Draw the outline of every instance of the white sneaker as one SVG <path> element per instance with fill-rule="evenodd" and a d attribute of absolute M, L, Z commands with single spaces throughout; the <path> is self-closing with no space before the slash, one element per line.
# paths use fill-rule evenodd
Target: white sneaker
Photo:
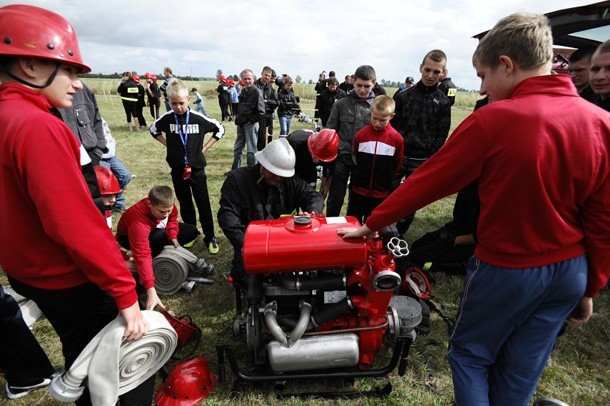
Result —
<path fill-rule="evenodd" d="M 6 387 L 6 394 L 9 399 L 17 399 L 22 397 L 26 395 L 33 390 L 41 388 L 47 386 L 51 383 L 51 379 L 47 378 L 43 378 L 41 382 L 33 385 L 20 387 L 21 386 L 9 386 L 7 382 Z"/>

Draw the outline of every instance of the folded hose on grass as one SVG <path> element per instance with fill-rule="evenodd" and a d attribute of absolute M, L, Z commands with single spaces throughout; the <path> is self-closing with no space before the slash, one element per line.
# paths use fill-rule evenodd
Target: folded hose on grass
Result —
<path fill-rule="evenodd" d="M 155 288 L 158 294 L 169 295 L 176 293 L 180 288 L 184 286 L 189 276 L 189 272 L 205 272 L 205 274 L 209 274 L 213 268 L 212 265 L 206 263 L 204 259 L 199 258 L 185 248 L 167 245 L 158 256 L 153 259 L 153 268 L 155 279 Z"/>
<path fill-rule="evenodd" d="M 141 311 L 149 325 L 149 329 L 146 335 L 138 340 L 132 341 L 123 340 L 126 325 L 124 318 L 120 317 L 112 321 L 98 333 L 84 349 L 67 372 L 55 377 L 49 387 L 49 391 L 52 397 L 63 402 L 74 402 L 83 394 L 85 380 L 88 386 L 93 406 L 115 405 L 119 396 L 135 388 L 152 376 L 168 361 L 176 348 L 178 337 L 176 332 L 161 313 L 154 311 Z"/>

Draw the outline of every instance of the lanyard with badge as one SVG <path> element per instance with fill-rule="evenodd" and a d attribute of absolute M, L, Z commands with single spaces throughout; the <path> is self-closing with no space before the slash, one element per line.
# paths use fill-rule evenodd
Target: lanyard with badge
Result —
<path fill-rule="evenodd" d="M 188 130 L 190 109 L 187 109 L 186 116 L 185 128 L 185 132 L 182 131 L 182 127 L 179 123 L 178 118 L 178 114 L 174 113 L 177 130 L 184 148 L 184 162 L 185 166 L 183 172 L 183 180 L 187 180 L 191 178 L 192 169 L 188 163 L 187 150 L 188 134 Z"/>

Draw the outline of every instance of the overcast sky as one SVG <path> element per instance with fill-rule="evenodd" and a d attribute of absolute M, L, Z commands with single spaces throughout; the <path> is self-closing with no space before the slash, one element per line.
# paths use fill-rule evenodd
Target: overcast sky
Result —
<path fill-rule="evenodd" d="M 265 64 L 271 66 L 279 74 L 286 73 L 295 78 L 298 74 L 305 80 L 316 80 L 320 72 L 334 70 L 341 82 L 345 75 L 353 73 L 358 65 L 369 64 L 376 69 L 378 80 L 402 81 L 409 75 L 420 80 L 419 66 L 425 53 L 438 47 L 448 54 L 448 69 L 453 81 L 460 87 L 479 90 L 479 83 L 471 63 L 471 57 L 478 41 L 471 36 L 489 29 L 502 17 L 519 10 L 542 13 L 593 3 L 597 1 L 559 0 L 431 0 L 418 2 L 401 0 L 325 0 L 254 0 L 250 1 L 214 0 L 78 0 L 22 0 L 11 2 L 0 0 L 0 4 L 21 3 L 36 5 L 57 12 L 69 20 L 75 28 L 84 60 L 95 72 L 108 73 L 129 71 L 161 73 L 164 66 L 170 66 L 176 75 L 214 77 L 219 68 L 226 74 L 237 74 L 245 68 L 250 68 L 258 75 Z"/>

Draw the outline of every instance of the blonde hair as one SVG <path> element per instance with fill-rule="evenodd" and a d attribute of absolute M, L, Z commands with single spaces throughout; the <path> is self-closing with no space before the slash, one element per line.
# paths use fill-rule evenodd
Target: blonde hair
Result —
<path fill-rule="evenodd" d="M 597 55 L 603 53 L 610 53 L 610 40 L 606 40 L 606 41 L 599 45 L 596 50 L 595 49 L 594 55 Z"/>
<path fill-rule="evenodd" d="M 388 96 L 382 94 L 382 95 L 375 97 L 375 100 L 373 100 L 373 104 L 370 108 L 381 113 L 390 114 L 394 114 L 394 109 L 396 108 L 396 104 L 392 98 Z"/>
<path fill-rule="evenodd" d="M 187 86 L 182 80 L 178 79 L 173 79 L 175 80 L 170 81 L 168 85 L 166 90 L 168 98 L 177 97 L 189 97 L 189 92 Z"/>
<path fill-rule="evenodd" d="M 293 83 L 293 79 L 288 75 L 287 75 L 283 78 L 282 83 L 283 85 L 290 84 L 292 85 Z"/>
<path fill-rule="evenodd" d="M 521 69 L 528 70 L 540 67 L 551 62 L 553 55 L 553 46 L 552 34 L 547 16 L 525 12 L 519 12 L 510 15 L 500 20 L 480 41 L 473 55 L 472 61 L 474 66 L 487 66 L 494 70 L 500 63 L 500 56 L 505 55 L 511 58 Z"/>

